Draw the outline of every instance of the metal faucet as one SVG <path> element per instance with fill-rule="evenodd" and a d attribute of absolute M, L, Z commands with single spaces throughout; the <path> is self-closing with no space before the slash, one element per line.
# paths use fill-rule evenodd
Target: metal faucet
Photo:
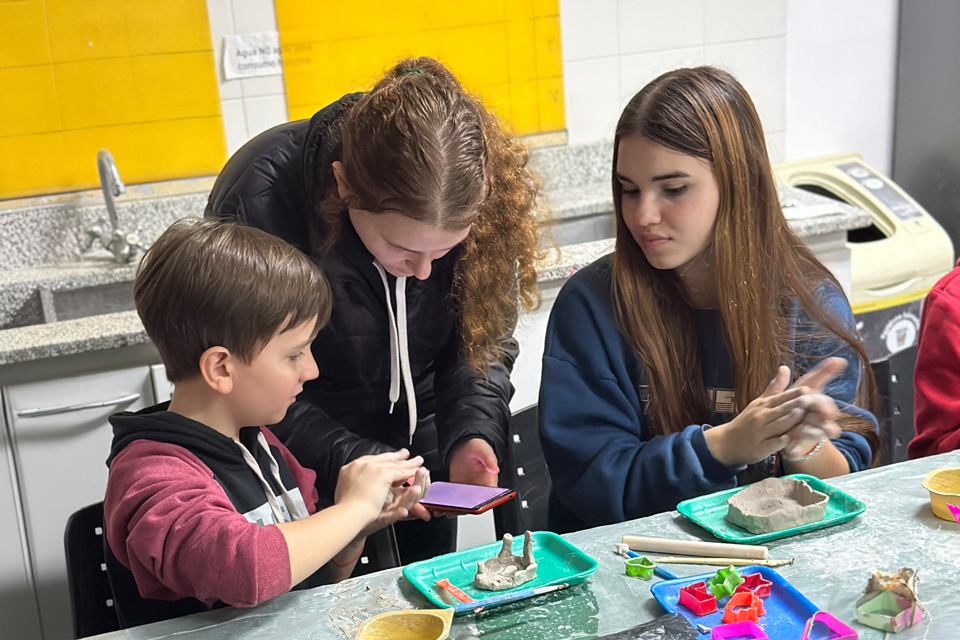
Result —
<path fill-rule="evenodd" d="M 133 232 L 128 234 L 120 230 L 115 202 L 115 198 L 125 192 L 125 188 L 109 150 L 101 149 L 97 155 L 98 174 L 109 219 L 102 217 L 93 225 L 86 229 L 86 242 L 82 249 L 82 253 L 87 252 L 98 239 L 102 247 L 111 252 L 118 263 L 128 263 L 134 261 L 139 250 L 145 250 L 150 248 L 140 241 L 141 226 L 137 226 Z"/>

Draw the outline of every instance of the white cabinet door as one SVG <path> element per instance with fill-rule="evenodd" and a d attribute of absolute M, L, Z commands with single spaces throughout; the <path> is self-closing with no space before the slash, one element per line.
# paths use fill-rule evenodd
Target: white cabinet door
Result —
<path fill-rule="evenodd" d="M 0 627 L 3 637 L 31 640 L 41 640 L 40 621 L 30 566 L 28 559 L 26 540 L 22 532 L 22 526 L 16 480 L 12 465 L 12 451 L 6 431 L 4 421 L 0 419 L 0 581 Z"/>
<path fill-rule="evenodd" d="M 143 367 L 84 376 L 4 387 L 4 397 L 9 424 L 12 428 L 28 540 L 44 640 L 67 640 L 72 638 L 71 607 L 66 575 L 64 535 L 67 520 L 72 513 L 83 507 L 103 500 L 108 473 L 105 462 L 110 450 L 113 434 L 107 418 L 114 412 L 139 409 L 153 402 L 150 367 Z"/>

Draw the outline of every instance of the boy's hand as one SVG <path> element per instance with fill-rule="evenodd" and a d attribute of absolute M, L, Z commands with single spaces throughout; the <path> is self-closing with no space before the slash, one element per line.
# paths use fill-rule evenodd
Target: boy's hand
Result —
<path fill-rule="evenodd" d="M 385 504 L 378 517 L 360 532 L 359 537 L 365 537 L 382 528 L 401 520 L 420 517 L 425 520 L 430 520 L 429 512 L 418 503 L 428 491 L 430 484 L 430 478 L 429 471 L 421 466 L 416 472 L 414 477 L 396 483 L 393 488 L 393 497 L 389 504 Z M 402 485 L 409 480 L 409 486 Z M 423 518 L 423 514 L 427 515 Z"/>
<path fill-rule="evenodd" d="M 405 448 L 395 452 L 390 452 L 372 456 L 363 456 L 342 467 L 339 473 L 334 502 L 338 504 L 349 502 L 360 505 L 367 510 L 371 522 L 377 520 L 384 509 L 392 509 L 406 517 L 410 508 L 426 491 L 425 486 L 429 486 L 429 472 L 422 468 L 423 460 L 420 456 L 408 460 L 409 453 Z M 414 485 L 410 487 L 401 487 L 409 478 L 414 478 Z"/>

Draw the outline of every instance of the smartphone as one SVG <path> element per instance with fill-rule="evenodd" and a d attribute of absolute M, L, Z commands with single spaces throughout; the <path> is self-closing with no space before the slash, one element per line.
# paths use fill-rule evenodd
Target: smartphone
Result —
<path fill-rule="evenodd" d="M 473 485 L 438 481 L 432 483 L 426 495 L 419 502 L 431 511 L 438 511 L 469 514 L 479 514 L 499 505 L 516 496 L 516 491 L 511 489 L 495 488 Z"/>

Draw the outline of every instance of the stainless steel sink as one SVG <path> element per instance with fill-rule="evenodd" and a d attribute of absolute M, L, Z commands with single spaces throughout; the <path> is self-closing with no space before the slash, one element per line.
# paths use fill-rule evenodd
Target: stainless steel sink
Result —
<path fill-rule="evenodd" d="M 74 319 L 132 310 L 134 309 L 133 292 L 133 281 L 120 282 L 62 289 L 40 288 L 39 293 L 45 323 Z"/>
<path fill-rule="evenodd" d="M 567 218 L 549 222 L 541 225 L 541 239 L 546 246 L 555 241 L 557 246 L 565 246 L 615 237 L 616 225 L 613 212 L 608 212 L 572 218 Z"/>

